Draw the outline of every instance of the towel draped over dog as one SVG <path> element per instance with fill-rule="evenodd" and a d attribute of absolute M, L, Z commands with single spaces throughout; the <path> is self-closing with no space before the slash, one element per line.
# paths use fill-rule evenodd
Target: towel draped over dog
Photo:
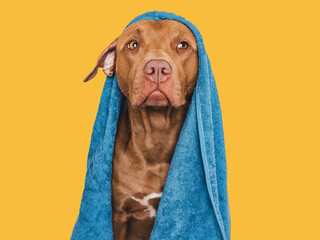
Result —
<path fill-rule="evenodd" d="M 220 105 L 215 81 L 207 54 L 205 50 L 202 38 L 198 30 L 192 23 L 177 15 L 165 12 L 148 12 L 137 17 L 128 25 L 141 20 L 156 20 L 171 19 L 185 24 L 193 33 L 197 42 L 199 61 L 199 65 L 197 81 L 185 121 L 182 128 L 174 153 L 157 213 L 155 222 L 150 239 L 155 240 L 163 239 L 168 240 L 188 239 L 207 240 L 230 240 L 230 220 L 227 187 L 227 172 L 225 155 L 224 136 Z M 87 170 L 84 190 L 79 214 L 72 233 L 71 240 L 106 240 L 113 239 L 111 193 L 111 185 L 112 163 L 117 123 L 119 116 L 126 106 L 126 99 L 119 88 L 116 74 L 112 77 L 107 77 L 102 94 L 98 111 L 94 125 L 88 157 Z"/>

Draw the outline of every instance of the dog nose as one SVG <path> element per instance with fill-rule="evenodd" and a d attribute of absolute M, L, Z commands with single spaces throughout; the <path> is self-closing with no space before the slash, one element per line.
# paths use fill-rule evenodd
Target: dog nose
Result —
<path fill-rule="evenodd" d="M 146 77 L 150 80 L 158 83 L 163 82 L 167 80 L 169 75 L 172 73 L 172 69 L 170 65 L 167 61 L 163 60 L 152 60 L 148 62 L 147 63 L 144 68 L 144 72 Z"/>

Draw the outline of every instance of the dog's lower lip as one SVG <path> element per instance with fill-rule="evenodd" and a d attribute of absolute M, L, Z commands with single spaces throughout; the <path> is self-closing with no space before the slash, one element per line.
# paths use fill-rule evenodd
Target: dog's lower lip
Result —
<path fill-rule="evenodd" d="M 165 100 L 167 101 L 168 100 L 165 94 L 162 92 L 158 90 L 156 90 L 152 92 L 146 97 L 146 101 L 154 99 L 161 100 L 159 101 Z"/>
<path fill-rule="evenodd" d="M 148 95 L 148 97 L 151 96 L 158 96 L 156 97 L 160 96 L 164 96 L 165 97 L 164 93 L 160 92 L 162 91 L 156 90 L 152 92 Z"/>
<path fill-rule="evenodd" d="M 146 98 L 144 102 L 145 103 L 150 106 L 167 106 L 169 102 L 168 99 L 164 93 L 158 90 L 154 90 L 156 91 L 151 92 Z"/>

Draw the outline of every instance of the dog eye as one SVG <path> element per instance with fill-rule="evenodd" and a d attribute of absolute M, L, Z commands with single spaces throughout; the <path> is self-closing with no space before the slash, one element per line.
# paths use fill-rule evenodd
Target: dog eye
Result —
<path fill-rule="evenodd" d="M 179 49 L 187 49 L 189 45 L 186 41 L 183 41 L 179 43 L 177 47 Z"/>
<path fill-rule="evenodd" d="M 131 50 L 133 50 L 137 48 L 138 46 L 138 42 L 136 40 L 132 40 L 127 44 L 127 48 Z"/>

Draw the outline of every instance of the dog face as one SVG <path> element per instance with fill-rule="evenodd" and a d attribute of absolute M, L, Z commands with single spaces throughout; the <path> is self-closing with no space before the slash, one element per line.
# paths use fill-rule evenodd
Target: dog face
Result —
<path fill-rule="evenodd" d="M 103 67 L 105 73 L 111 77 L 116 70 L 119 87 L 133 107 L 144 107 L 146 106 L 159 107 L 171 105 L 174 107 L 178 107 L 186 103 L 187 98 L 191 96 L 196 83 L 198 68 L 198 63 L 197 44 L 193 34 L 185 25 L 179 22 L 171 20 L 163 20 L 159 21 L 151 20 L 144 20 L 135 23 L 126 28 L 123 32 L 100 56 L 97 64 L 94 70 L 88 76 L 85 80 L 86 81 L 94 77 L 97 71 L 98 67 Z"/>

